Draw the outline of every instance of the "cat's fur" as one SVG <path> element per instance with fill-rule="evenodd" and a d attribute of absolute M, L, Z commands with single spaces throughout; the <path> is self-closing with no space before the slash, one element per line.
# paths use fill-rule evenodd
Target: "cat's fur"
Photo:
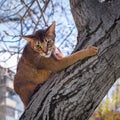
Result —
<path fill-rule="evenodd" d="M 50 26 L 45 30 L 40 30 L 33 34 L 34 35 L 21 36 L 28 41 L 28 43 L 24 49 L 22 56 L 18 64 L 17 69 L 17 70 L 14 81 L 14 88 L 16 92 L 17 93 L 18 93 L 20 97 L 23 102 L 25 107 L 27 106 L 38 84 L 45 82 L 50 77 L 51 73 L 55 73 L 60 71 L 66 68 L 71 65 L 80 60 L 82 60 L 87 57 L 96 55 L 98 51 L 96 47 L 90 46 L 86 49 L 79 51 L 69 56 L 65 57 L 63 55 L 55 46 L 54 44 L 55 40 L 55 22 L 53 22 L 51 26 Z M 51 40 L 51 44 L 50 42 Z"/>

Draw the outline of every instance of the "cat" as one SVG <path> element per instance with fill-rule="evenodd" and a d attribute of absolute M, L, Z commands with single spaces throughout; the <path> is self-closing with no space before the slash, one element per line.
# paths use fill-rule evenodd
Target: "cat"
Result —
<path fill-rule="evenodd" d="M 23 51 L 21 58 L 18 63 L 17 68 L 16 74 L 14 80 L 14 88 L 16 92 L 20 97 L 23 103 L 25 108 L 28 104 L 34 92 L 34 91 L 38 85 L 43 83 L 49 79 L 51 74 L 54 73 L 56 73 L 63 70 L 73 64 L 80 60 L 82 60 L 88 57 L 96 55 L 98 52 L 98 51 L 97 47 L 91 46 L 89 46 L 85 49 L 84 49 L 72 54 L 72 55 L 64 57 L 64 56 L 56 46 L 55 48 L 55 22 L 53 22 L 47 29 L 43 30 L 39 30 L 35 32 L 35 33 L 31 35 L 21 36 L 23 38 L 28 42 Z"/>

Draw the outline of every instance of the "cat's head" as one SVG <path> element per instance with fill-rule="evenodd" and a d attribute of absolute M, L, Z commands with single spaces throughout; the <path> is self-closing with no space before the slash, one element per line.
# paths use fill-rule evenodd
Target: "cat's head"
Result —
<path fill-rule="evenodd" d="M 21 36 L 23 38 L 28 41 L 28 42 L 33 50 L 40 54 L 42 56 L 46 57 L 50 57 L 54 47 L 55 37 L 55 22 L 54 22 L 45 30 L 39 30 L 35 32 L 35 33 L 31 35 Z"/>

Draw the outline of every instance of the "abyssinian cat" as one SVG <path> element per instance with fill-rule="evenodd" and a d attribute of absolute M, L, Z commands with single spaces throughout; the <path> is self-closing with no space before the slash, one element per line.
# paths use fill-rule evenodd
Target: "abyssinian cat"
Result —
<path fill-rule="evenodd" d="M 45 30 L 39 30 L 34 33 L 35 34 L 23 36 L 21 37 L 28 41 L 28 43 L 25 47 L 23 51 L 23 53 L 21 59 L 20 59 L 17 67 L 17 71 L 14 80 L 14 88 L 17 94 L 19 94 L 20 97 L 25 107 L 27 106 L 34 92 L 34 91 L 39 84 L 41 84 L 46 81 L 50 77 L 51 73 L 55 73 L 60 71 L 64 69 L 78 61 L 81 60 L 85 59 L 87 57 L 93 56 L 97 54 L 98 50 L 97 48 L 93 46 L 89 46 L 85 49 L 77 52 L 69 56 L 65 57 L 63 55 L 55 46 L 55 22 L 54 22 Z"/>

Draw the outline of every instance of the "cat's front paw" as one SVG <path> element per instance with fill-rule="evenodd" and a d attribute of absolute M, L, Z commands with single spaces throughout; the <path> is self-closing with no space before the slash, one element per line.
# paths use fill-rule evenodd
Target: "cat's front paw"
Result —
<path fill-rule="evenodd" d="M 93 46 L 88 46 L 86 50 L 87 50 L 88 57 L 89 56 L 93 56 L 97 54 L 98 52 L 98 48 Z"/>

